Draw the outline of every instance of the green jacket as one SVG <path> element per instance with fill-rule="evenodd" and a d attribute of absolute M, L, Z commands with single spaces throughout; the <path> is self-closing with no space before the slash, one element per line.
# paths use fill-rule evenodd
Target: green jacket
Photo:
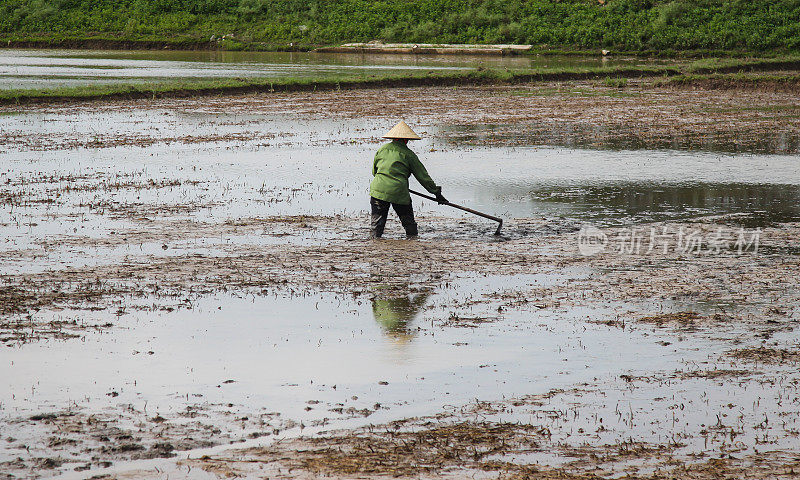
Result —
<path fill-rule="evenodd" d="M 429 192 L 437 195 L 441 190 L 430 177 L 427 171 L 416 155 L 405 145 L 400 142 L 393 141 L 382 146 L 376 153 L 372 171 L 374 177 L 370 186 L 370 195 L 375 198 L 397 204 L 407 205 L 411 203 L 408 179 L 412 173 L 419 183 Z"/>

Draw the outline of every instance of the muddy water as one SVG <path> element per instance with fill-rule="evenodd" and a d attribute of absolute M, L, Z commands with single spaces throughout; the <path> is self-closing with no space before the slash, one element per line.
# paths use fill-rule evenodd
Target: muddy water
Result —
<path fill-rule="evenodd" d="M 80 111 L 11 115 L 0 118 L 3 133 L 12 139 L 3 152 L 9 168 L 0 174 L 8 192 L 25 196 L 22 207 L 4 212 L 4 234 L 18 242 L 29 242 L 38 235 L 65 233 L 76 228 L 87 235 L 101 236 L 125 225 L 134 213 L 144 217 L 161 209 L 177 210 L 172 214 L 197 220 L 272 215 L 365 215 L 372 157 L 389 122 L 366 120 L 295 120 L 283 117 L 207 112 L 200 110 L 150 110 L 134 113 Z M 795 156 L 652 150 L 619 151 L 550 147 L 463 147 L 441 138 L 438 127 L 421 127 L 425 139 L 412 145 L 451 201 L 505 217 L 556 217 L 614 225 L 747 212 L 751 225 L 800 219 L 800 178 L 797 174 Z M 464 216 L 460 212 L 417 199 L 417 211 L 427 215 Z M 42 222 L 39 216 L 51 211 L 67 217 L 57 222 Z M 150 182 L 174 183 L 163 188 L 148 188 Z M 99 195 L 93 186 L 98 184 L 109 196 Z M 32 127 L 42 135 L 28 136 Z M 88 221 L 103 217 L 102 224 Z"/>
<path fill-rule="evenodd" d="M 125 315 L 60 312 L 52 315 L 64 320 L 78 314 L 87 323 L 112 321 L 120 327 L 112 342 L 103 333 L 89 333 L 79 341 L 23 345 L 2 350 L 8 387 L 3 404 L 4 414 L 22 415 L 74 406 L 94 408 L 128 403 L 147 407 L 149 412 L 163 415 L 182 410 L 188 402 L 233 403 L 246 411 L 266 408 L 306 422 L 336 415 L 327 410 L 339 401 L 360 408 L 373 408 L 377 401 L 388 407 L 401 406 L 405 414 L 419 415 L 447 398 L 461 403 L 477 392 L 488 394 L 503 386 L 511 369 L 517 380 L 507 382 L 508 392 L 523 393 L 525 384 L 551 378 L 565 366 L 553 357 L 553 350 L 577 348 L 573 337 L 582 327 L 562 325 L 556 333 L 553 318 L 519 323 L 520 318 L 481 328 L 442 328 L 441 315 L 455 300 L 479 294 L 485 287 L 501 288 L 512 279 L 465 279 L 446 291 L 393 298 L 378 297 L 366 301 L 328 295 L 226 296 L 202 298 L 171 313 L 148 313 L 129 309 Z M 559 275 L 518 278 L 512 281 L 541 285 L 562 281 L 581 272 L 568 272 Z M 602 334 L 589 356 L 597 357 L 612 339 Z M 468 312 L 477 317 L 487 317 L 492 308 L 487 306 Z M 321 400 L 320 406 L 306 412 L 307 400 Z M 527 362 L 516 363 L 521 356 L 530 358 Z"/>
<path fill-rule="evenodd" d="M 188 80 L 227 78 L 254 78 L 317 77 L 344 75 L 369 75 L 381 73 L 423 70 L 441 71 L 474 68 L 479 66 L 517 69 L 631 65 L 655 62 L 626 58 L 539 56 L 489 57 L 481 56 L 370 55 L 348 54 L 254 52 L 182 51 L 82 51 L 46 50 L 0 50 L 0 89 L 35 88 L 117 83 L 135 83 L 181 79 Z"/>
<path fill-rule="evenodd" d="M 748 372 L 705 378 L 702 372 L 732 367 L 721 355 L 734 347 L 761 345 L 762 339 L 736 321 L 689 333 L 650 326 L 618 327 L 621 313 L 690 310 L 709 316 L 741 307 L 730 303 L 706 308 L 694 300 L 662 300 L 643 306 L 600 300 L 587 307 L 561 306 L 558 297 L 526 295 L 533 288 L 569 285 L 598 272 L 592 268 L 559 268 L 533 275 L 495 276 L 461 275 L 431 289 L 416 286 L 412 275 L 404 296 L 379 287 L 365 295 L 324 293 L 297 285 L 205 294 L 201 284 L 142 298 L 116 295 L 100 311 L 62 307 L 8 316 L 23 325 L 18 339 L 4 340 L 0 349 L 0 416 L 4 440 L 0 445 L 0 461 L 13 461 L 25 451 L 26 460 L 64 456 L 62 471 L 92 463 L 84 447 L 100 451 L 124 469 L 126 459 L 110 446 L 107 432 L 85 431 L 89 418 L 102 418 L 143 436 L 149 450 L 156 440 L 146 433 L 181 425 L 194 443 L 175 444 L 180 452 L 243 440 L 256 443 L 314 428 L 363 425 L 440 412 L 460 412 L 474 402 L 545 394 L 557 388 L 577 392 L 575 396 L 553 397 L 535 419 L 522 411 L 480 412 L 474 417 L 536 423 L 576 442 L 620 442 L 629 437 L 655 443 L 682 442 L 686 453 L 727 451 L 726 430 L 706 438 L 696 434 L 715 422 L 735 425 L 742 452 L 767 438 L 775 448 L 789 447 L 798 426 L 796 390 L 771 387 L 792 380 L 791 366 L 770 367 L 770 382 L 750 381 Z M 197 102 L 160 107 L 57 108 L 16 112 L 0 117 L 4 141 L 2 148 L 0 231 L 3 275 L 134 264 L 163 257 L 225 256 L 231 243 L 256 251 L 268 245 L 328 245 L 348 249 L 350 240 L 365 238 L 369 169 L 379 135 L 393 124 L 389 119 L 306 118 L 287 103 L 284 114 L 257 115 Z M 449 132 L 419 121 L 425 140 L 412 145 L 451 200 L 508 217 L 538 217 L 568 229 L 583 221 L 614 225 L 744 212 L 753 223 L 797 220 L 799 182 L 795 156 L 661 150 L 620 150 L 531 146 L 478 147 L 453 142 Z M 416 203 L 423 240 L 456 236 L 482 242 L 485 234 L 458 212 L 423 201 Z M 333 229 L 287 229 L 267 219 L 289 215 L 321 215 L 364 220 Z M 50 416 L 74 415 L 79 421 L 58 430 L 41 423 Z M 163 234 L 165 229 L 190 221 L 195 235 L 184 239 Z M 52 323 L 60 334 L 38 337 L 24 322 Z M 250 218 L 259 218 L 259 229 L 214 228 Z M 794 328 L 763 337 L 791 345 Z M 505 293 L 527 307 L 511 308 L 498 304 Z M 538 233 L 516 231 L 509 234 L 536 243 Z M 766 418 L 781 418 L 783 425 L 760 426 Z M 387 236 L 399 237 L 399 227 L 393 219 Z M 535 457 L 556 465 L 564 458 Z M 62 448 L 63 430 L 73 435 Z"/>
<path fill-rule="evenodd" d="M 674 335 L 649 329 L 625 330 L 585 322 L 617 319 L 618 306 L 607 304 L 589 308 L 507 312 L 500 318 L 493 300 L 465 308 L 459 302 L 481 300 L 483 293 L 553 285 L 586 275 L 584 270 L 510 277 L 464 277 L 437 291 L 387 297 L 378 292 L 370 301 L 326 294 L 227 295 L 199 298 L 172 312 L 147 312 L 128 306 L 125 312 L 92 313 L 63 311 L 48 314 L 61 321 L 74 317 L 88 323 L 114 322 L 114 334 L 87 331 L 77 340 L 25 343 L 0 350 L 4 388 L 0 409 L 5 435 L 13 439 L 0 446 L 0 462 L 15 459 L 20 445 L 30 441 L 31 455 L 48 455 L 48 450 L 35 447 L 41 426 L 26 419 L 67 411 L 85 415 L 133 412 L 133 424 L 151 417 L 179 423 L 184 411 L 203 411 L 201 422 L 229 432 L 233 440 L 284 429 L 289 436 L 302 432 L 302 426 L 331 428 L 379 423 L 458 408 L 480 399 L 514 398 L 603 381 L 603 392 L 587 388 L 580 401 L 592 410 L 592 414 L 554 398 L 550 410 L 567 415 L 534 419 L 508 411 L 490 415 L 504 421 L 539 421 L 556 431 L 569 417 L 571 430 L 595 430 L 600 423 L 612 430 L 602 435 L 605 442 L 624 441 L 615 425 L 639 440 L 664 443 L 682 431 L 698 428 L 732 401 L 756 407 L 738 412 L 741 426 L 756 424 L 764 415 L 785 417 L 784 429 L 797 428 L 798 417 L 772 399 L 770 388 L 730 384 L 710 392 L 703 380 L 683 385 L 678 393 L 669 387 L 669 376 L 709 364 L 709 353 L 725 347 L 743 333 L 733 326 L 708 335 L 693 335 L 673 344 Z M 652 383 L 629 388 L 620 377 L 653 376 Z M 87 461 L 82 454 L 62 452 L 68 467 Z M 688 451 L 707 448 L 702 439 L 693 439 Z M 253 424 L 246 420 L 269 414 L 267 423 Z M 675 404 L 692 405 L 675 413 L 665 407 Z M 738 441 L 751 442 L 749 430 Z"/>

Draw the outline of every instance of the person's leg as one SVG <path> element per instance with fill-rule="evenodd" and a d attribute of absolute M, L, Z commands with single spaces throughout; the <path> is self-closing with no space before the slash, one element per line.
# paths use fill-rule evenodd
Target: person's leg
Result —
<path fill-rule="evenodd" d="M 383 234 L 388 215 L 390 203 L 373 197 L 370 198 L 371 212 L 371 238 L 380 238 Z"/>
<path fill-rule="evenodd" d="M 410 238 L 418 236 L 418 227 L 413 214 L 413 208 L 411 204 L 406 205 L 394 204 L 393 202 L 392 207 L 399 216 L 401 223 L 405 230 L 406 236 Z"/>

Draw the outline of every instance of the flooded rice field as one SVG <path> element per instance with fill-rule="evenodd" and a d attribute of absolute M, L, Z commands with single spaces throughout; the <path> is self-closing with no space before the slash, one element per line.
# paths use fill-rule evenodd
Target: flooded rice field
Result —
<path fill-rule="evenodd" d="M 484 67 L 519 69 L 588 66 L 593 67 L 668 63 L 634 58 L 620 58 L 568 56 L 486 56 L 453 55 L 341 54 L 300 52 L 161 51 L 48 50 L 0 49 L 0 89 L 13 89 L 67 87 L 101 84 L 137 83 L 181 80 L 185 81 L 236 78 L 315 78 L 370 75 L 419 71 L 447 71 Z"/>
<path fill-rule="evenodd" d="M 623 96 L 597 82 L 472 88 L 420 88 L 2 108 L 0 116 L 0 216 L 0 478 L 311 478 L 315 477 L 664 478 L 796 478 L 800 473 L 800 344 L 797 340 L 800 260 L 800 183 L 795 110 L 775 108 L 798 103 L 790 93 L 673 91 L 645 84 L 633 85 Z M 421 238 L 407 241 L 392 213 L 384 241 L 368 240 L 368 187 L 373 154 L 396 119 L 403 118 L 425 138 L 411 145 L 450 200 L 506 219 L 499 238 L 489 222 L 425 200 L 414 202 Z"/>

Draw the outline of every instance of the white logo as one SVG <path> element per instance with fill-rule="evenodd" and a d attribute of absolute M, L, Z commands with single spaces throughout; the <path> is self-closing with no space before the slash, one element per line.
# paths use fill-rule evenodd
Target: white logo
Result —
<path fill-rule="evenodd" d="M 581 255 L 588 256 L 592 256 L 602 252 L 605 248 L 608 242 L 607 235 L 593 225 L 584 225 L 578 233 L 578 249 Z"/>

